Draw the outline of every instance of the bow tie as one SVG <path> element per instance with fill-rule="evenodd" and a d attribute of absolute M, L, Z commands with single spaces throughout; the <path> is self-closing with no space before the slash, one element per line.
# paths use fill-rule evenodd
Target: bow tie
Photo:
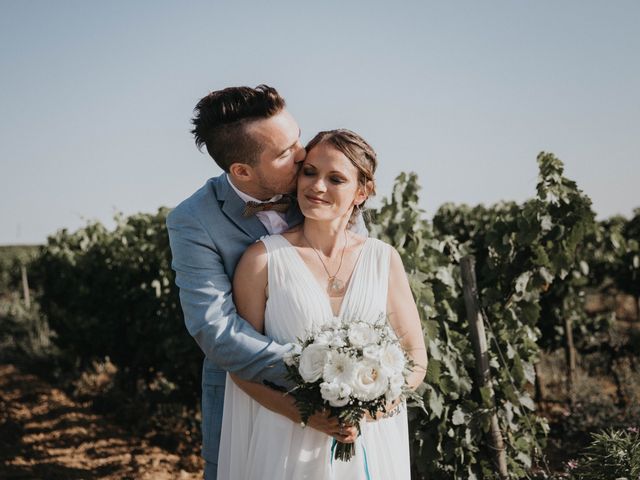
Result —
<path fill-rule="evenodd" d="M 291 198 L 287 196 L 284 196 L 280 199 L 275 201 L 269 202 L 262 202 L 247 201 L 243 213 L 243 217 L 249 217 L 259 212 L 272 210 L 278 212 L 282 213 L 286 212 L 289 208 L 292 202 Z"/>

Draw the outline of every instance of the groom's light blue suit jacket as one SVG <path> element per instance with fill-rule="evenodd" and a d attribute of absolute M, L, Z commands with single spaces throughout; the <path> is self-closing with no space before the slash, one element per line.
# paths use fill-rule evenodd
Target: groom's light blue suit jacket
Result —
<path fill-rule="evenodd" d="M 236 265 L 246 248 L 268 232 L 256 216 L 245 218 L 241 215 L 245 205 L 230 185 L 225 174 L 207 181 L 205 185 L 181 203 L 168 215 L 167 224 L 172 254 L 172 267 L 175 271 L 186 327 L 205 354 L 202 373 L 202 416 L 203 456 L 208 462 L 217 463 L 226 372 L 233 372 L 242 378 L 260 382 L 266 380 L 283 385 L 285 372 L 282 356 L 291 347 L 281 345 L 255 331 L 252 326 L 238 315 L 232 297 L 232 280 Z M 289 227 L 302 222 L 302 216 L 295 206 L 286 214 Z"/>

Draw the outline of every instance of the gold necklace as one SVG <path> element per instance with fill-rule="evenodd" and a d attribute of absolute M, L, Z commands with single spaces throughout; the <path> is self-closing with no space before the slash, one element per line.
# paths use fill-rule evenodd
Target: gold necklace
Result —
<path fill-rule="evenodd" d="M 315 252 L 323 267 L 328 277 L 328 284 L 327 289 L 330 296 L 340 296 L 344 293 L 345 287 L 344 282 L 337 277 L 342 265 L 345 251 L 348 244 L 348 236 L 345 228 L 345 243 L 342 251 L 338 268 L 334 275 L 331 275 L 327 267 L 321 257 L 319 253 L 312 245 L 302 230 L 302 235 L 309 247 Z"/>

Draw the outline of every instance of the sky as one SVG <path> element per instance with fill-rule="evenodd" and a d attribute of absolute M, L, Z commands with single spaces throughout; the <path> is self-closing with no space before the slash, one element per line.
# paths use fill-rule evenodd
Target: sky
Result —
<path fill-rule="evenodd" d="M 552 152 L 565 163 L 565 172 L 591 199 L 599 219 L 619 213 L 629 217 L 640 202 L 640 3 L 636 1 L 546 0 L 479 1 L 286 1 L 46 0 L 0 0 L 0 244 L 42 243 L 59 228 L 76 229 L 95 219 L 111 227 L 114 213 L 155 212 L 161 206 L 174 206 L 221 171 L 209 156 L 198 151 L 189 132 L 194 104 L 208 92 L 229 86 L 268 84 L 279 90 L 302 129 L 303 143 L 320 130 L 345 127 L 360 133 L 378 151 L 378 200 L 390 194 L 394 178 L 402 171 L 418 173 L 421 186 L 421 205 L 429 218 L 444 203 L 490 204 L 502 200 L 523 201 L 535 195 L 538 152 Z"/>

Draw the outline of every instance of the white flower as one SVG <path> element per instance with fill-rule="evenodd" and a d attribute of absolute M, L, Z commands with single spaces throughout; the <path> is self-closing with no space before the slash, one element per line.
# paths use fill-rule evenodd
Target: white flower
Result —
<path fill-rule="evenodd" d="M 329 343 L 332 337 L 332 332 L 328 331 L 321 331 L 316 334 L 314 338 L 314 343 L 320 345 L 329 345 Z"/>
<path fill-rule="evenodd" d="M 387 316 L 384 314 L 380 314 L 378 317 L 371 322 L 376 328 L 380 328 L 384 327 L 388 325 L 387 320 Z"/>
<path fill-rule="evenodd" d="M 322 398 L 329 402 L 330 405 L 336 407 L 341 407 L 346 405 L 350 400 L 349 396 L 351 393 L 351 388 L 347 384 L 331 382 L 323 382 L 320 387 Z"/>
<path fill-rule="evenodd" d="M 359 322 L 350 326 L 348 332 L 348 338 L 352 345 L 360 348 L 370 344 L 376 344 L 379 340 L 379 333 L 369 324 Z"/>
<path fill-rule="evenodd" d="M 404 386 L 405 382 L 404 376 L 402 374 L 398 374 L 390 378 L 389 385 L 389 390 L 385 394 L 385 398 L 388 403 L 396 399 L 401 395 L 402 391 L 402 387 Z"/>
<path fill-rule="evenodd" d="M 326 330 L 317 334 L 314 340 L 315 344 L 327 345 L 334 348 L 338 348 L 342 347 L 346 345 L 344 334 L 341 330 Z"/>
<path fill-rule="evenodd" d="M 396 344 L 389 344 L 382 348 L 380 359 L 381 368 L 385 371 L 386 375 L 391 376 L 403 372 L 406 362 L 404 354 L 400 347 Z"/>
<path fill-rule="evenodd" d="M 361 400 L 368 401 L 374 400 L 384 394 L 388 388 L 389 380 L 377 363 L 372 361 L 364 360 L 356 365 L 351 386 L 353 391 L 353 395 Z"/>
<path fill-rule="evenodd" d="M 301 352 L 301 346 L 297 344 L 293 344 L 293 348 L 284 354 L 283 359 L 285 365 L 289 366 L 293 366 L 297 364 L 297 359 Z"/>
<path fill-rule="evenodd" d="M 324 382 L 320 384 L 320 390 L 322 398 L 327 401 L 332 402 L 340 398 L 340 384 L 332 382 Z"/>
<path fill-rule="evenodd" d="M 393 340 L 398 340 L 398 338 L 395 332 L 395 330 L 388 325 L 384 327 L 385 329 L 386 335 L 390 338 L 395 339 Z"/>
<path fill-rule="evenodd" d="M 316 344 L 315 343 L 307 346 L 302 352 L 300 356 L 300 361 L 298 371 L 305 382 L 312 383 L 318 380 L 322 375 L 329 351 L 326 345 Z"/>
<path fill-rule="evenodd" d="M 363 348 L 363 358 L 374 361 L 378 361 L 382 354 L 382 346 L 375 344 L 373 345 L 369 345 Z"/>
<path fill-rule="evenodd" d="M 327 360 L 322 375 L 324 380 L 327 382 L 351 384 L 354 372 L 354 359 L 345 354 L 333 351 L 331 351 L 327 357 Z"/>
<path fill-rule="evenodd" d="M 323 330 L 336 330 L 341 328 L 342 326 L 342 320 L 338 317 L 334 317 L 326 320 L 323 324 L 321 328 Z"/>

